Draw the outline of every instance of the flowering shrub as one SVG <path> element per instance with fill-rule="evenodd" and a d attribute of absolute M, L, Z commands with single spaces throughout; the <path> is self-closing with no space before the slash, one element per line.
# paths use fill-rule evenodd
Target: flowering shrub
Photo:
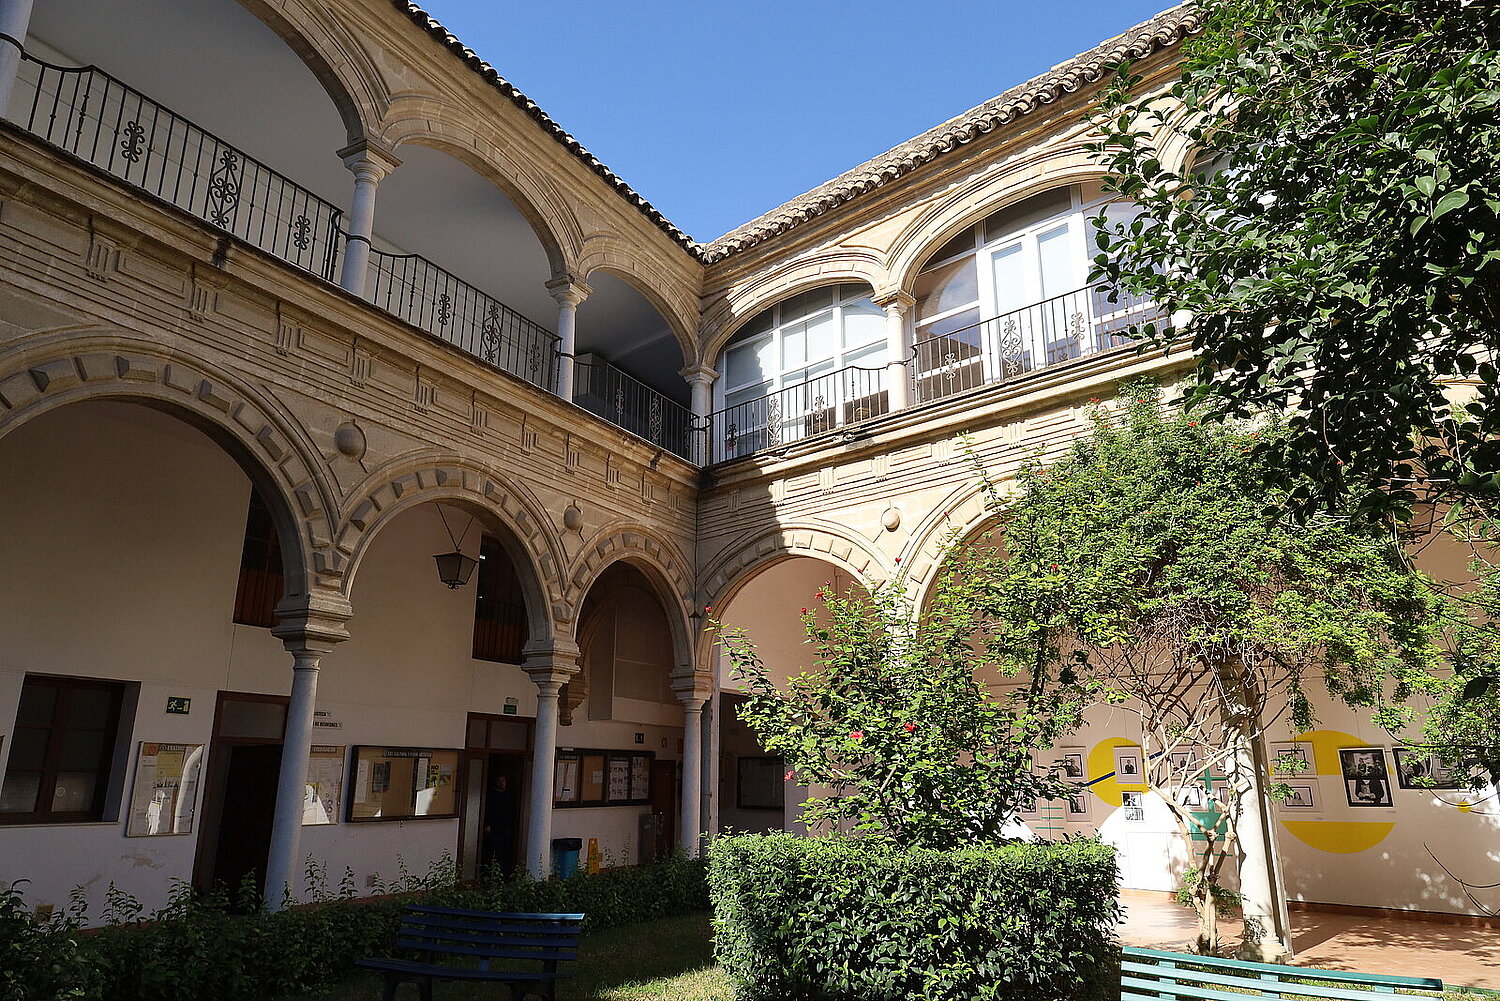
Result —
<path fill-rule="evenodd" d="M 846 837 L 808 838 L 778 833 L 717 839 L 708 871 L 715 910 L 715 948 L 742 1001 L 1047 1001 L 1097 1001 L 1118 995 L 1117 951 L 1113 933 L 1120 914 L 1115 892 L 1119 873 L 1113 848 L 1094 840 L 996 845 L 953 849 L 895 848 L 885 841 Z"/>

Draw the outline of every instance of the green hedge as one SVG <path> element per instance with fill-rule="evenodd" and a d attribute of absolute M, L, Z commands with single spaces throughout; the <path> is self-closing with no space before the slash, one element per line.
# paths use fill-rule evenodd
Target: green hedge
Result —
<path fill-rule="evenodd" d="M 115 893 L 105 919 L 118 922 L 91 932 L 79 929 L 88 916 L 79 906 L 47 922 L 36 922 L 23 910 L 17 888 L 0 888 L 0 1001 L 48 1001 L 58 997 L 96 1001 L 181 1001 L 185 998 L 250 999 L 299 993 L 348 977 L 359 957 L 389 954 L 402 911 L 412 902 L 497 911 L 585 912 L 587 929 L 610 927 L 708 909 L 706 864 L 677 857 L 648 865 L 542 882 L 525 879 L 462 885 L 440 878 L 403 881 L 395 895 L 372 898 L 343 897 L 270 913 L 243 899 L 233 913 L 226 894 L 202 895 L 180 890 L 168 907 L 143 919 L 138 904 Z M 352 894 L 352 881 L 345 881 L 344 894 Z"/>
<path fill-rule="evenodd" d="M 714 842 L 709 877 L 715 912 L 715 951 L 735 984 L 739 1001 L 977 1001 L 981 999 L 1041 1001 L 1091 1001 L 1117 995 L 1117 865 L 1113 848 L 1094 840 L 1007 844 L 945 852 L 897 847 L 854 838 L 806 838 L 779 833 L 721 838 Z"/>

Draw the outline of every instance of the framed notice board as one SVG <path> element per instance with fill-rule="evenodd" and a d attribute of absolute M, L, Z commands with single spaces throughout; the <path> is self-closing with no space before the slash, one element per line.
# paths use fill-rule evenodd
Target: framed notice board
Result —
<path fill-rule="evenodd" d="M 555 807 L 614 806 L 646 805 L 651 801 L 651 766 L 655 756 L 654 752 L 589 749 L 566 749 L 557 751 L 554 769 L 554 803 Z"/>
<path fill-rule="evenodd" d="M 354 746 L 353 775 L 346 818 L 352 822 L 366 822 L 456 818 L 458 814 L 457 778 L 460 756 L 459 749 L 399 747 Z"/>

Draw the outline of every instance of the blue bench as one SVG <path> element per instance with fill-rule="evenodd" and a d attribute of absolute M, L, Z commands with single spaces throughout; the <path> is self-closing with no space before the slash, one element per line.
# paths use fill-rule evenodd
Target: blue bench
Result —
<path fill-rule="evenodd" d="M 1390 1001 L 1397 991 L 1442 994 L 1444 988 L 1441 979 L 1346 972 L 1250 962 L 1138 948 L 1124 948 L 1121 959 L 1121 1001 L 1156 1001 L 1161 998 L 1181 1001 L 1250 1001 L 1254 998 L 1343 1001 Z"/>
<path fill-rule="evenodd" d="M 584 913 L 511 913 L 476 911 L 413 905 L 406 910 L 395 941 L 396 948 L 417 953 L 420 959 L 370 958 L 359 960 L 355 965 L 380 972 L 384 978 L 383 1001 L 393 1001 L 401 983 L 415 983 L 423 1001 L 431 1001 L 433 980 L 487 982 L 506 985 L 514 1001 L 533 995 L 553 1001 L 557 981 L 571 975 L 558 970 L 559 963 L 576 960 Z M 517 963 L 528 963 L 529 968 L 508 968 Z"/>

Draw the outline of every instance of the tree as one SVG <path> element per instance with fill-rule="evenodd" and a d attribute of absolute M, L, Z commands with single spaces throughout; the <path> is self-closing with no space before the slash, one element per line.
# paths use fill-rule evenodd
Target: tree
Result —
<path fill-rule="evenodd" d="M 1096 276 L 1152 299 L 1184 325 L 1136 332 L 1159 345 L 1189 334 L 1199 359 L 1199 383 L 1188 398 L 1204 417 L 1239 416 L 1270 410 L 1288 414 L 1284 433 L 1257 443 L 1260 464 L 1301 511 L 1347 505 L 1360 516 L 1405 520 L 1416 502 L 1434 501 L 1493 540 L 1500 509 L 1500 379 L 1500 5 L 1468 0 L 1226 0 L 1201 8 L 1202 30 L 1184 45 L 1179 78 L 1165 95 L 1141 94 L 1142 80 L 1126 65 L 1103 102 L 1101 154 L 1112 173 L 1111 188 L 1141 208 L 1136 219 L 1098 217 Z M 1185 147 L 1199 154 L 1178 171 L 1163 150 Z"/>
<path fill-rule="evenodd" d="M 986 583 L 988 613 L 1010 627 L 994 636 L 995 647 L 1073 700 L 1115 706 L 1139 718 L 1145 782 L 1165 803 L 1195 854 L 1199 877 L 1191 890 L 1199 921 L 1198 950 L 1209 953 L 1218 946 L 1213 886 L 1230 853 L 1238 857 L 1245 914 L 1244 957 L 1275 960 L 1284 952 L 1276 931 L 1261 803 L 1274 789 L 1261 748 L 1266 734 L 1292 735 L 1315 725 L 1315 692 L 1370 712 L 1375 722 L 1393 733 L 1414 723 L 1411 696 L 1435 686 L 1441 601 L 1406 565 L 1387 534 L 1317 511 L 1301 520 L 1267 517 L 1282 506 L 1263 465 L 1288 433 L 1274 421 L 1255 426 L 1212 425 L 1163 407 L 1157 387 L 1139 383 L 1123 387 L 1120 409 L 1092 408 L 1092 430 L 1054 464 L 1029 463 L 1019 473 L 1015 497 L 1003 502 L 1006 561 L 1001 575 Z M 1217 775 L 1210 810 L 1185 793 Z"/>
<path fill-rule="evenodd" d="M 991 648 L 991 640 L 1002 627 L 984 608 L 984 583 L 994 577 L 1000 558 L 991 548 L 953 546 L 920 617 L 914 611 L 903 576 L 864 592 L 835 593 L 831 586 L 818 593 L 820 607 L 801 611 L 814 663 L 778 688 L 743 632 L 725 629 L 720 637 L 748 696 L 738 714 L 755 730 L 764 748 L 785 758 L 788 778 L 829 792 L 807 800 L 801 817 L 807 825 L 890 839 L 900 845 L 943 849 L 1001 839 L 1003 829 L 1025 802 L 1064 796 L 1073 786 L 1046 768 L 1034 769 L 1031 748 L 1046 748 L 1078 715 L 1071 693 L 1022 690 L 992 694 L 989 684 L 1005 670 L 1003 654 Z"/>

